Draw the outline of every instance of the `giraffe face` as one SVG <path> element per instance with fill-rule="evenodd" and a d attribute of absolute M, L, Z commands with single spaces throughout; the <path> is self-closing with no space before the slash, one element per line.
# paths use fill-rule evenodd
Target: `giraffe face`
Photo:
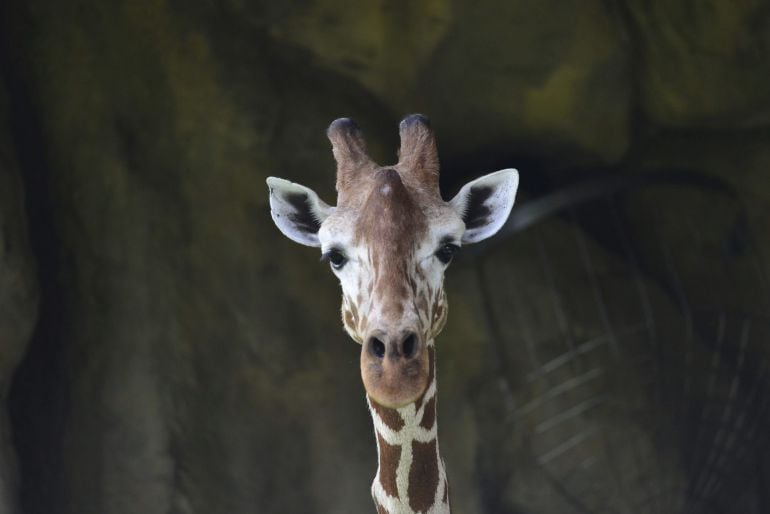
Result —
<path fill-rule="evenodd" d="M 370 398 L 383 406 L 396 408 L 410 404 L 424 394 L 429 384 L 429 347 L 446 322 L 447 303 L 443 285 L 444 273 L 455 251 L 465 244 L 477 242 L 495 233 L 506 220 L 514 201 L 518 178 L 516 170 L 505 170 L 491 174 L 466 184 L 451 202 L 443 202 L 438 191 L 438 160 L 433 136 L 426 119 L 420 116 L 410 116 L 401 123 L 401 145 L 399 164 L 387 167 L 377 166 L 367 157 L 360 132 L 350 120 L 336 120 L 328 131 L 338 165 L 337 185 L 338 202 L 336 207 L 327 206 L 311 189 L 280 179 L 268 178 L 272 216 L 279 229 L 291 239 L 307 245 L 320 247 L 323 257 L 339 280 L 342 288 L 342 320 L 346 332 L 362 346 L 360 363 L 363 383 Z"/>
<path fill-rule="evenodd" d="M 371 187 L 362 202 L 351 208 L 337 210 L 322 223 L 318 235 L 322 253 L 340 282 L 343 294 L 342 311 L 344 328 L 353 339 L 362 344 L 370 337 L 397 335 L 412 336 L 418 344 L 433 340 L 443 327 L 446 317 L 443 277 L 455 251 L 461 246 L 465 225 L 459 215 L 445 203 L 431 198 L 421 198 L 421 192 L 408 188 L 395 168 L 385 168 L 375 172 Z"/>

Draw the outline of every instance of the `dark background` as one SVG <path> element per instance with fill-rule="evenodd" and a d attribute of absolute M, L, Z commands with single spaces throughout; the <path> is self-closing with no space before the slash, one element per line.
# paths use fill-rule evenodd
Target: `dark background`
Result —
<path fill-rule="evenodd" d="M 449 322 L 438 343 L 441 448 L 448 468 L 454 512 L 523 514 L 616 513 L 769 513 L 770 291 L 767 280 L 770 224 L 770 7 L 767 1 L 614 0 L 245 1 L 5 1 L 0 8 L 0 379 L 5 407 L 0 425 L 0 512 L 36 514 L 161 514 L 373 512 L 369 489 L 376 467 L 374 439 L 358 373 L 358 347 L 342 333 L 336 280 L 314 252 L 281 237 L 269 218 L 265 177 L 273 175 L 304 183 L 333 204 L 334 162 L 323 130 L 338 116 L 354 117 L 367 135 L 371 154 L 384 165 L 395 161 L 398 119 L 421 111 L 431 117 L 438 139 L 445 199 L 470 178 L 507 166 L 521 170 L 521 194 L 509 224 L 493 242 L 466 251 L 448 271 Z"/>

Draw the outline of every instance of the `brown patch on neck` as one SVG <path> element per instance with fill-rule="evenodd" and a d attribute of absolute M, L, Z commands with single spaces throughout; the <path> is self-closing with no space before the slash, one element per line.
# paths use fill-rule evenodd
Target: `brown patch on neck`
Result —
<path fill-rule="evenodd" d="M 400 461 L 401 449 L 400 445 L 391 445 L 387 443 L 381 435 L 377 433 L 379 452 L 379 479 L 384 491 L 390 496 L 398 497 L 396 481 L 396 472 Z"/>
<path fill-rule="evenodd" d="M 423 416 L 421 421 L 419 425 L 429 431 L 432 428 L 435 422 L 436 418 L 436 397 L 435 395 L 426 403 Z"/>
<path fill-rule="evenodd" d="M 412 442 L 413 463 L 409 472 L 409 479 L 408 494 L 410 507 L 416 512 L 425 512 L 433 505 L 438 485 L 439 478 L 438 457 L 436 441 L 435 439 L 426 443 L 416 441 Z"/>
<path fill-rule="evenodd" d="M 370 397 L 369 399 L 369 403 L 386 426 L 395 431 L 400 431 L 404 426 L 404 421 L 396 409 L 385 407 L 379 404 Z"/>

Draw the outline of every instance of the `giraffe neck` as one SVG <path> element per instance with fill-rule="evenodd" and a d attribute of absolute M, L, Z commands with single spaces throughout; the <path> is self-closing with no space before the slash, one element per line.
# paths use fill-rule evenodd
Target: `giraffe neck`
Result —
<path fill-rule="evenodd" d="M 448 486 L 444 464 L 439 452 L 437 433 L 436 402 L 435 351 L 432 340 L 427 346 L 430 353 L 430 383 L 424 395 L 415 402 L 402 408 L 394 409 L 384 407 L 367 398 L 374 425 L 378 454 L 378 470 L 371 488 L 378 514 L 446 514 L 450 512 L 448 498 Z"/>

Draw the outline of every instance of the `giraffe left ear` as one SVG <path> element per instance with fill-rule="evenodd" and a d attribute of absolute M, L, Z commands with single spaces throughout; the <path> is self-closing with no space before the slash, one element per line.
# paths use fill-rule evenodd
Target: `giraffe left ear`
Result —
<path fill-rule="evenodd" d="M 464 185 L 457 194 L 449 203 L 462 218 L 466 227 L 461 241 L 466 244 L 476 243 L 494 235 L 506 222 L 514 203 L 519 179 L 517 169 L 505 169 L 483 176 Z"/>
<path fill-rule="evenodd" d="M 267 180 L 270 195 L 269 199 L 272 219 L 281 232 L 290 239 L 303 245 L 317 247 L 321 245 L 317 235 L 322 222 L 333 212 L 333 208 L 323 202 L 313 190 L 304 186 L 282 179 L 270 176 Z"/>

